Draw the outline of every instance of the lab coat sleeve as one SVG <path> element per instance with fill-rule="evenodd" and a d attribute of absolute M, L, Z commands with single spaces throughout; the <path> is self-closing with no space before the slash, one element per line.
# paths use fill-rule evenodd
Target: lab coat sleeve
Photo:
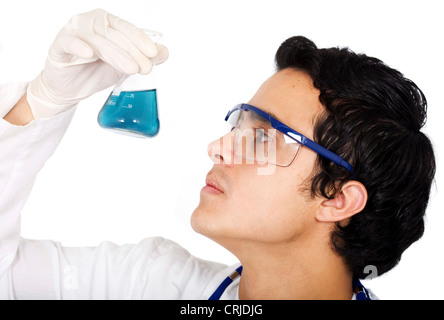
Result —
<path fill-rule="evenodd" d="M 20 241 L 20 213 L 31 190 L 37 174 L 48 158 L 52 155 L 63 136 L 71 120 L 75 110 L 70 110 L 53 118 L 32 121 L 27 126 L 15 126 L 2 119 L 14 106 L 26 91 L 27 83 L 0 85 L 0 219 L 0 287 L 11 286 L 8 275 L 12 263 L 15 258 Z M 0 298 L 9 298 L 9 293 L 0 289 Z"/>
<path fill-rule="evenodd" d="M 26 84 L 0 86 L 0 168 L 0 299 L 207 299 L 215 288 L 231 270 L 224 265 L 195 258 L 174 242 L 161 238 L 147 238 L 136 244 L 118 245 L 111 242 L 104 242 L 95 247 L 85 247 L 81 248 L 63 247 L 59 242 L 47 240 L 30 240 L 20 237 L 20 213 L 30 193 L 38 172 L 53 153 L 61 140 L 74 114 L 74 108 L 51 118 L 35 120 L 25 126 L 15 126 L 5 121 L 3 117 L 23 95 L 26 89 Z"/>

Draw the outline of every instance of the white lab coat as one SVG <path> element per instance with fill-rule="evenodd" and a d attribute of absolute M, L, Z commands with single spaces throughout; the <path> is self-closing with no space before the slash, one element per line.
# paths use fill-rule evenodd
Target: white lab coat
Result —
<path fill-rule="evenodd" d="M 23 239 L 20 235 L 20 213 L 29 195 L 38 172 L 53 153 L 61 140 L 74 114 L 74 109 L 65 112 L 49 119 L 35 120 L 25 126 L 15 126 L 2 119 L 25 93 L 27 83 L 0 85 L 0 299 L 208 299 L 224 279 L 240 265 L 230 266 L 198 259 L 174 242 L 161 238 L 147 238 L 134 245 L 118 246 L 110 242 L 103 242 L 99 246 L 79 248 L 65 247 L 55 241 Z M 227 288 L 221 299 L 236 299 L 238 294 L 239 277 Z"/>

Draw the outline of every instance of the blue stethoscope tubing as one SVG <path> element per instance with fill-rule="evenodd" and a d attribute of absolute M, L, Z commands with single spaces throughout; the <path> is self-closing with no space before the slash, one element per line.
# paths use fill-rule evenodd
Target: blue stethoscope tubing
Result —
<path fill-rule="evenodd" d="M 242 274 L 243 266 L 239 266 L 231 275 L 224 279 L 222 283 L 218 287 L 208 300 L 219 300 L 226 289 L 234 280 L 236 278 Z M 356 295 L 356 300 L 371 300 L 370 296 L 367 289 L 365 288 L 357 278 L 353 278 L 353 288 Z"/>
<path fill-rule="evenodd" d="M 236 277 L 242 274 L 243 267 L 241 266 L 237 268 L 235 272 L 234 272 L 229 276 L 223 280 L 223 281 L 215 291 L 210 297 L 208 300 L 219 300 L 223 293 L 226 289 L 233 281 Z"/>

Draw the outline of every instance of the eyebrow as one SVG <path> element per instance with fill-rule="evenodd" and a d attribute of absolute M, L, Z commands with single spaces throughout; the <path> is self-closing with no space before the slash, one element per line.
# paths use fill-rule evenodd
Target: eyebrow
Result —
<path fill-rule="evenodd" d="M 281 122 L 282 122 L 279 118 L 279 117 L 275 115 L 275 114 L 271 112 L 267 112 L 267 114 L 268 114 L 275 119 Z"/>
<path fill-rule="evenodd" d="M 265 114 L 266 113 L 273 118 L 283 123 L 274 113 L 267 111 L 264 110 Z M 267 119 L 266 119 L 259 115 L 257 115 L 258 120 L 263 121 L 261 122 L 265 122 L 269 120 Z"/>
<path fill-rule="evenodd" d="M 271 124 L 269 120 L 258 114 L 254 112 L 248 112 L 250 121 L 255 122 L 259 125 L 265 128 L 266 127 L 271 127 Z"/>

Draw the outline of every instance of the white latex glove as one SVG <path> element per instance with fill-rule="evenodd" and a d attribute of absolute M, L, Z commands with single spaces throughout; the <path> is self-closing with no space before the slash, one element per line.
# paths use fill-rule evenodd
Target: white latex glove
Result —
<path fill-rule="evenodd" d="M 67 24 L 58 34 L 49 51 L 45 67 L 38 77 L 31 82 L 27 90 L 27 100 L 36 119 L 50 117 L 66 110 L 76 105 L 79 101 L 115 84 L 122 79 L 136 73 L 148 74 L 151 70 L 153 64 L 160 64 L 168 58 L 168 51 L 166 47 L 154 44 L 145 33 L 130 23 L 100 9 L 89 12 L 73 16 Z"/>

